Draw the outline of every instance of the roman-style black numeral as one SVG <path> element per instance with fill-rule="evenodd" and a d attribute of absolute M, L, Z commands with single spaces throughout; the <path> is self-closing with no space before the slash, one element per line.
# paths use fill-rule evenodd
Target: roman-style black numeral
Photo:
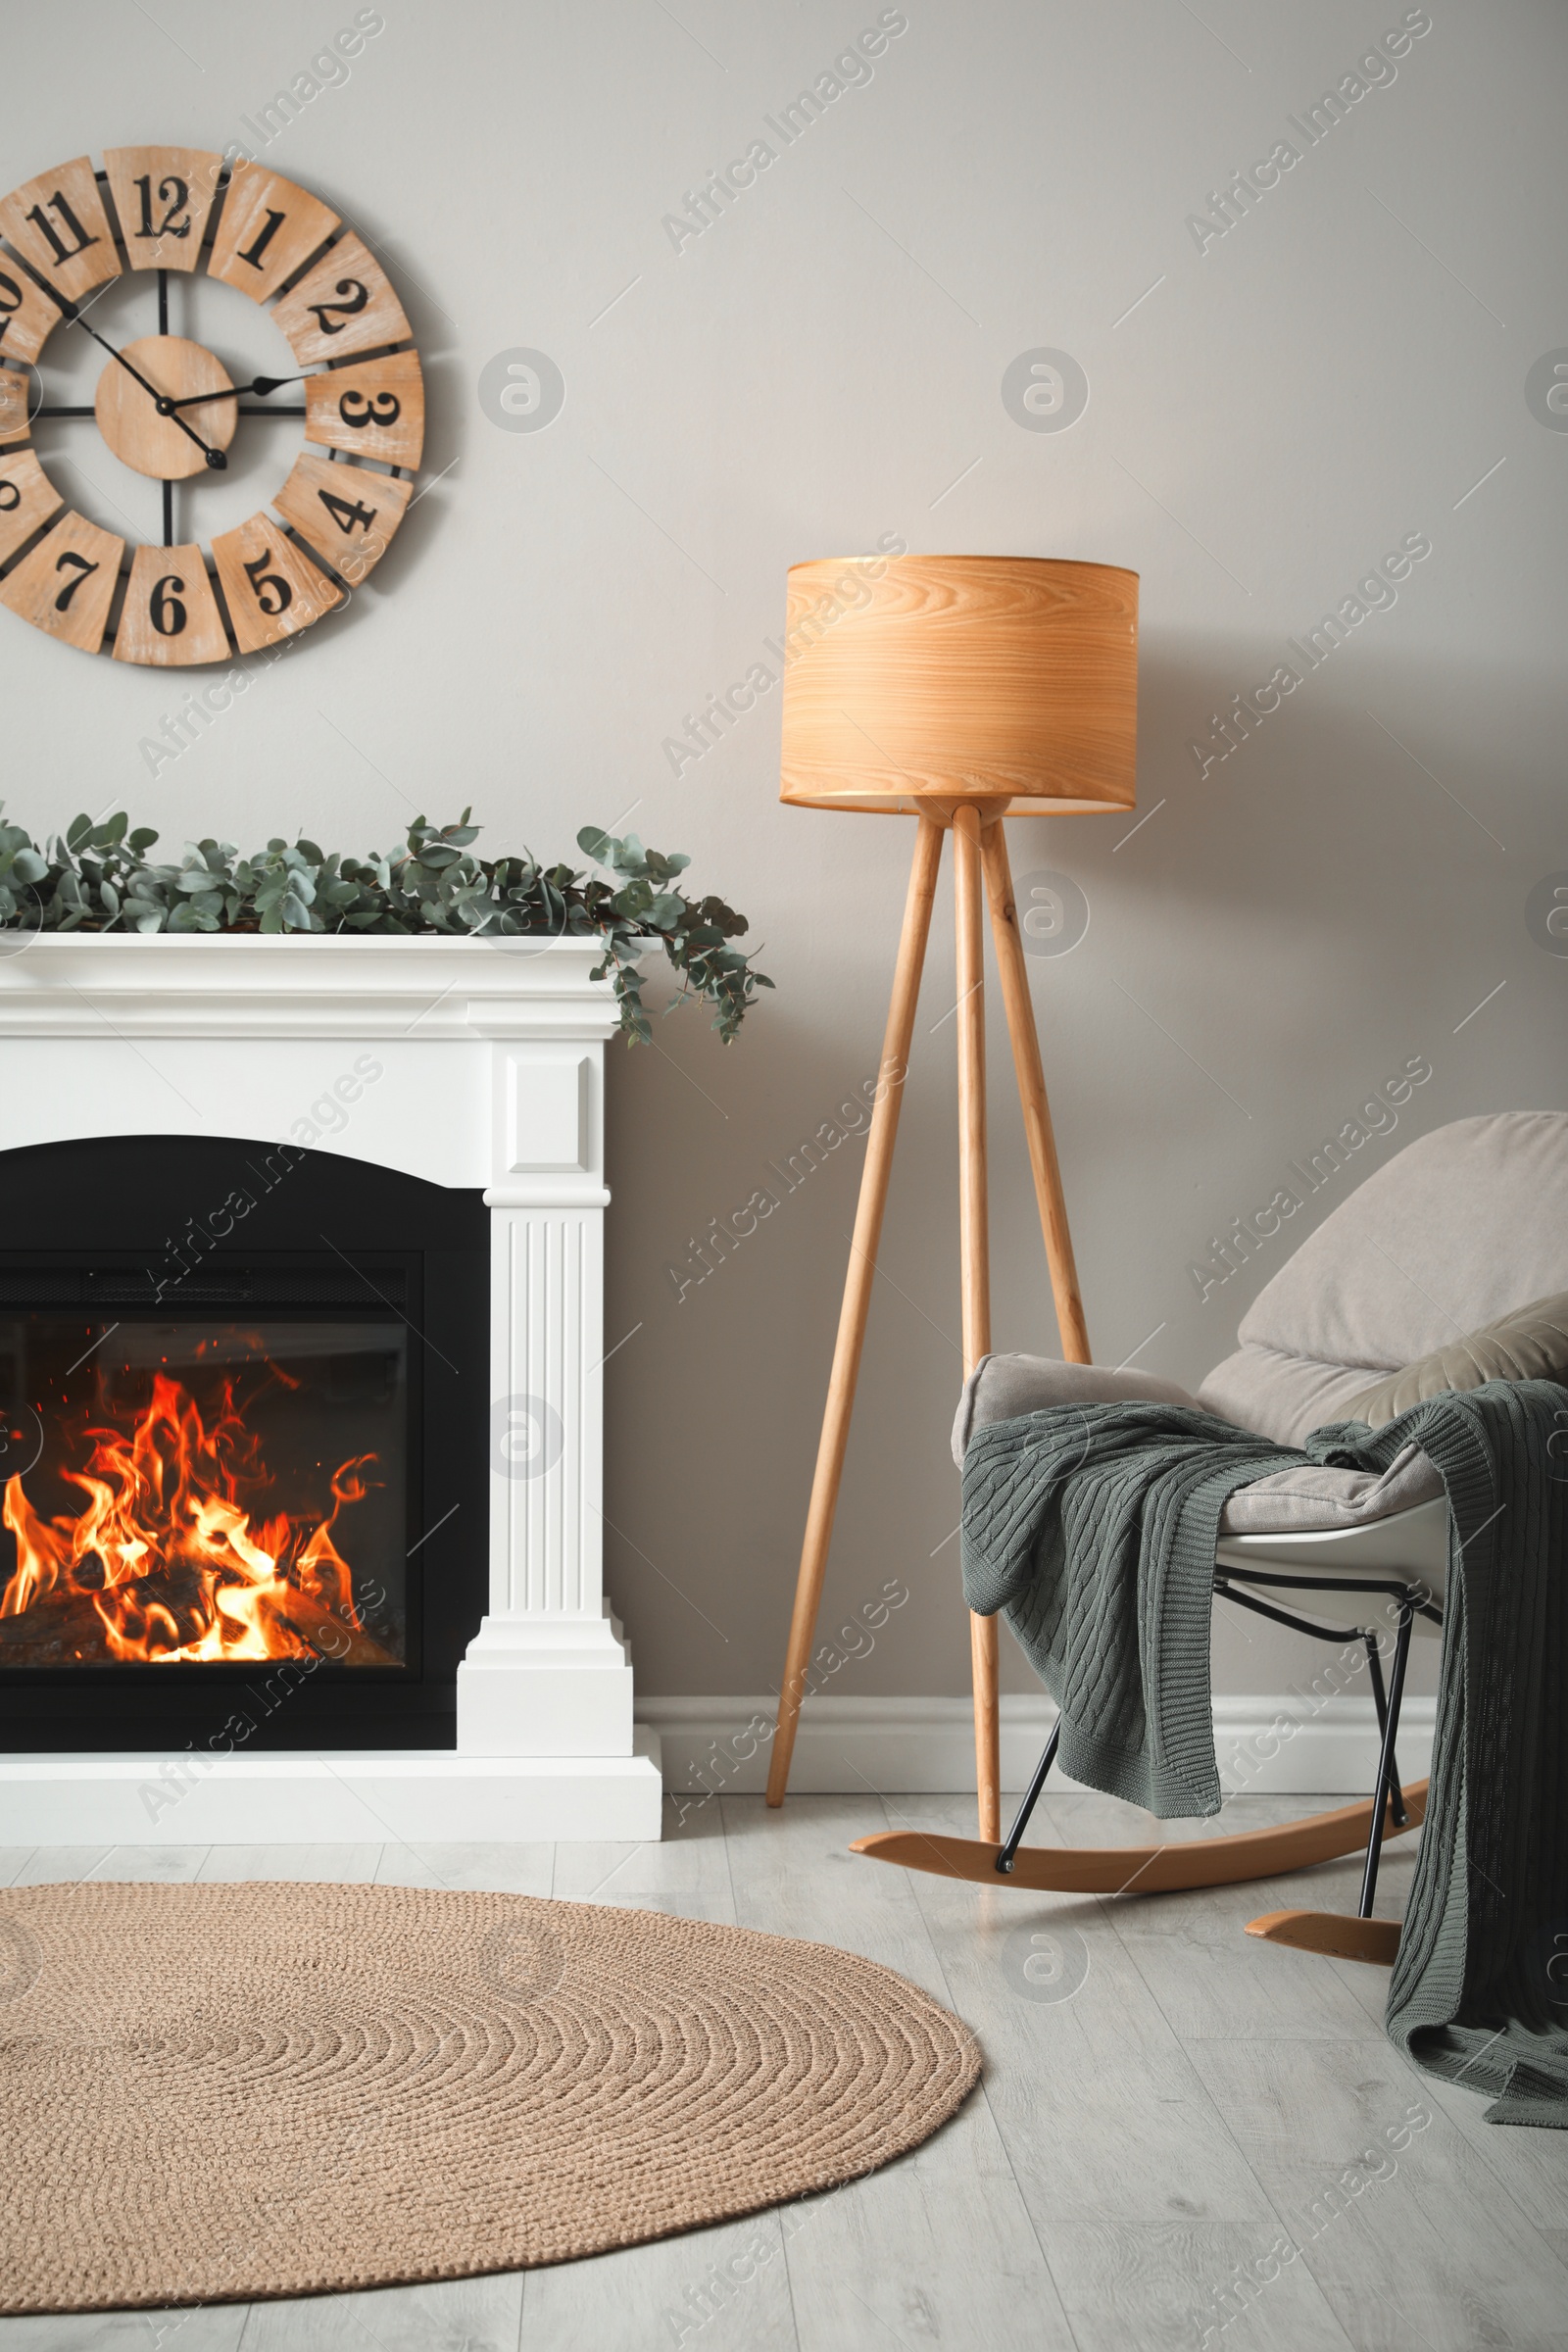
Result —
<path fill-rule="evenodd" d="M 84 580 L 100 567 L 98 563 L 89 561 L 78 553 L 69 550 L 60 556 L 55 566 L 57 573 L 64 573 L 69 566 L 74 567 L 74 576 L 70 577 L 55 599 L 54 609 L 61 613 L 68 612 L 74 596 Z"/>
<path fill-rule="evenodd" d="M 353 503 L 324 490 L 318 490 L 318 495 L 320 502 L 345 535 L 349 535 L 356 526 L 368 531 L 374 518 L 374 511 L 358 502 Z"/>
<path fill-rule="evenodd" d="M 63 242 L 60 233 L 49 220 L 44 205 L 36 205 L 27 212 L 25 219 L 34 224 L 53 250 L 57 265 L 62 265 L 90 246 L 100 241 L 96 234 L 90 235 L 84 230 L 63 193 L 57 190 L 47 202 L 48 209 L 56 212 L 65 227 L 76 242 L 69 246 Z"/>
<path fill-rule="evenodd" d="M 287 610 L 294 598 L 291 584 L 278 573 L 267 571 L 266 567 L 272 560 L 270 550 L 264 550 L 258 558 L 242 565 L 262 612 L 270 616 L 277 616 Z M 269 601 L 268 590 L 277 591 L 275 601 Z"/>
<path fill-rule="evenodd" d="M 140 238 L 161 238 L 168 234 L 182 239 L 189 235 L 192 223 L 188 214 L 189 186 L 184 180 L 176 176 L 166 177 L 160 184 L 157 192 L 158 202 L 168 208 L 156 229 L 152 221 L 152 188 L 150 175 L 141 175 L 133 183 L 140 193 L 141 225 L 135 233 Z"/>
<path fill-rule="evenodd" d="M 0 331 L 1 343 L 14 316 L 21 308 L 24 298 L 24 290 L 14 278 L 0 270 Z"/>
<path fill-rule="evenodd" d="M 345 319 L 365 310 L 369 300 L 368 291 L 361 281 L 346 278 L 338 281 L 335 290 L 338 300 L 306 306 L 318 318 L 319 331 L 323 336 L 342 332 Z M 328 312 L 341 314 L 336 324 L 327 324 Z"/>
<path fill-rule="evenodd" d="M 378 393 L 371 402 L 359 392 L 351 390 L 344 393 L 338 404 L 340 416 L 344 423 L 352 428 L 370 426 L 391 426 L 401 415 L 401 403 L 392 392 Z"/>
<path fill-rule="evenodd" d="M 269 209 L 266 216 L 266 223 L 248 250 L 237 253 L 237 259 L 259 270 L 263 269 L 263 258 L 269 245 L 285 220 L 285 214 L 281 211 Z"/>
<path fill-rule="evenodd" d="M 22 494 L 18 484 L 7 478 L 0 478 L 0 513 L 8 513 L 16 511 L 22 503 Z"/>
<path fill-rule="evenodd" d="M 149 610 L 152 624 L 158 633 L 167 637 L 180 635 L 186 627 L 187 613 L 179 595 L 186 585 L 182 577 L 166 574 L 156 582 L 151 595 Z"/>

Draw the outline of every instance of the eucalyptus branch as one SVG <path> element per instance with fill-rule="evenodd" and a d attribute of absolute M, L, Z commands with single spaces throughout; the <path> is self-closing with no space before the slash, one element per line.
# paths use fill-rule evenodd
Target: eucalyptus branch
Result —
<path fill-rule="evenodd" d="M 734 1038 L 757 990 L 774 985 L 728 942 L 747 932 L 749 922 L 714 895 L 694 902 L 673 885 L 691 860 L 588 827 L 578 834 L 578 847 L 612 882 L 560 864 L 544 866 L 528 853 L 487 861 L 470 851 L 478 832 L 466 809 L 460 822 L 437 828 L 419 816 L 409 828 L 406 847 L 392 854 L 326 855 L 311 840 L 270 840 L 265 850 L 241 858 L 233 845 L 210 838 L 187 844 L 180 862 L 157 862 L 149 856 L 160 836 L 149 828 L 130 829 L 123 811 L 95 826 L 84 814 L 41 850 L 21 827 L 0 822 L 0 928 L 62 932 L 168 932 L 438 934 L 492 939 L 594 937 L 604 950 L 592 977 L 611 976 L 627 1042 L 651 1042 L 651 1024 L 642 997 L 642 959 L 658 942 L 684 985 L 667 1009 L 692 994 L 714 1006 L 713 1024 L 726 1044 Z"/>

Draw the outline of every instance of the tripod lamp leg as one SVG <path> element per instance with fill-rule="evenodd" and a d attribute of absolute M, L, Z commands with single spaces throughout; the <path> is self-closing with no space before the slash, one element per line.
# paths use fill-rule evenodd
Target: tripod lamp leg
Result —
<path fill-rule="evenodd" d="M 919 820 L 851 1251 L 800 1567 L 768 1777 L 767 1803 L 782 1805 L 787 1786 L 828 1556 L 864 1338 L 941 854 L 942 826 L 923 816 Z"/>

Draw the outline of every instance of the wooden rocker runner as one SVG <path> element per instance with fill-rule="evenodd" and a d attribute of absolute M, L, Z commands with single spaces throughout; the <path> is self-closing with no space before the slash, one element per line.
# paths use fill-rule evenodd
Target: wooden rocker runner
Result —
<path fill-rule="evenodd" d="M 1402 1791 L 1397 1776 L 1396 1741 L 1412 1628 L 1418 1617 L 1441 1624 L 1441 1612 L 1426 1587 L 1325 1576 L 1310 1583 L 1312 1599 L 1341 1591 L 1385 1594 L 1398 1611 L 1391 1683 L 1385 1692 L 1376 1631 L 1361 1628 L 1381 1732 L 1378 1777 L 1371 1800 L 1266 1829 L 1216 1838 L 1092 1849 L 1023 1847 L 1022 1837 L 1056 1753 L 1060 1728 L 1054 1728 L 1004 1843 L 905 1831 L 880 1833 L 856 1841 L 851 1849 L 878 1860 L 981 1885 L 1004 1883 L 1034 1890 L 1144 1896 L 1281 1877 L 1366 1848 L 1357 1915 L 1282 1908 L 1248 1923 L 1248 1933 L 1273 1942 L 1381 1965 L 1392 1965 L 1399 1946 L 1399 1923 L 1371 1917 L 1384 1838 L 1422 1824 L 1429 1785 L 1425 1780 Z M 1216 1568 L 1215 1593 L 1312 1638 L 1341 1643 L 1349 1628 L 1315 1625 L 1235 1586 L 1232 1574 L 1244 1574 L 1251 1587 L 1301 1582 L 1258 1571 L 1245 1558 L 1239 1570 Z"/>
<path fill-rule="evenodd" d="M 1412 1630 L 1418 1622 L 1441 1627 L 1442 1613 L 1431 1583 L 1379 1578 L 1372 1559 L 1363 1575 L 1334 1575 L 1321 1564 L 1354 1566 L 1356 1553 L 1401 1544 L 1435 1569 L 1434 1543 L 1446 1534 L 1446 1506 L 1426 1504 L 1365 1529 L 1272 1538 L 1262 1536 L 1222 1539 L 1214 1578 L 1215 1595 L 1313 1639 L 1340 1643 L 1357 1635 L 1364 1646 L 1380 1730 L 1380 1757 L 1372 1799 L 1272 1828 L 1215 1838 L 1096 1849 L 1027 1848 L 1020 1842 L 1057 1751 L 1060 1726 L 1054 1729 L 1004 1841 L 969 1839 L 899 1830 L 857 1840 L 851 1849 L 884 1862 L 983 1885 L 1004 1883 L 1037 1890 L 1121 1895 L 1146 1895 L 1282 1877 L 1365 1848 L 1360 1903 L 1355 1916 L 1286 1908 L 1249 1922 L 1248 1933 L 1275 1943 L 1391 1966 L 1399 1942 L 1399 1923 L 1371 1917 L 1384 1838 L 1420 1826 L 1425 1814 L 1428 1781 L 1401 1790 L 1395 1750 Z M 1397 1614 L 1392 1675 L 1386 1690 L 1376 1628 L 1317 1624 L 1278 1605 L 1279 1589 L 1305 1595 L 1310 1606 L 1333 1609 L 1335 1594 L 1351 1592 L 1391 1600 Z M 1271 1571 L 1255 1565 L 1259 1550 L 1276 1564 Z"/>

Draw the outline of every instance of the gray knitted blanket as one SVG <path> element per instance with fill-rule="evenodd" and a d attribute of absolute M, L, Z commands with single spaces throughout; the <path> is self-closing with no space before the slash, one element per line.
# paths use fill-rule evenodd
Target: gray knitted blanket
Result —
<path fill-rule="evenodd" d="M 1527 1380 L 1430 1398 L 1375 1433 L 1352 1421 L 1319 1429 L 1300 1450 L 1276 1446 L 1196 1409 L 1136 1402 L 1060 1406 L 979 1429 L 963 1464 L 962 1545 L 964 1591 L 972 1610 L 1004 1615 L 1061 1711 L 1060 1764 L 1072 1777 L 1164 1816 L 1217 1813 L 1222 1800 L 1213 1743 L 1209 1677 L 1211 1585 L 1220 1516 L 1229 1494 L 1262 1475 L 1304 1461 L 1380 1471 L 1413 1442 L 1442 1473 L 1450 1508 L 1450 1566 L 1430 1798 L 1386 2014 L 1389 2035 L 1425 2069 L 1494 2094 L 1488 2121 L 1568 2126 L 1568 1389 Z"/>

